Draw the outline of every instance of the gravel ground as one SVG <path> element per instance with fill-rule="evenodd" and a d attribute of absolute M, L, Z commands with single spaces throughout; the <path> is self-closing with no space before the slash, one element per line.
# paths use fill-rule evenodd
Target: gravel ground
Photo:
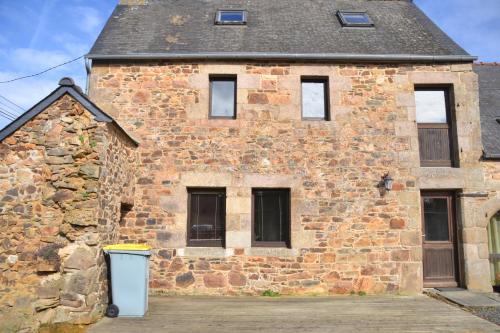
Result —
<path fill-rule="evenodd" d="M 471 309 L 471 312 L 475 315 L 482 318 L 494 323 L 500 326 L 500 307 L 477 307 L 479 308 L 475 308 Z"/>

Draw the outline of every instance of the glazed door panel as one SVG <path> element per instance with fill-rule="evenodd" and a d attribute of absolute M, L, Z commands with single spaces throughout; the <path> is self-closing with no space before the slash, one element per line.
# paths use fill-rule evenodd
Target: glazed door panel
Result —
<path fill-rule="evenodd" d="M 423 265 L 424 287 L 454 287 L 458 286 L 457 253 L 456 238 L 455 202 L 453 193 L 445 192 L 424 193 L 422 195 L 422 220 L 423 242 Z"/>

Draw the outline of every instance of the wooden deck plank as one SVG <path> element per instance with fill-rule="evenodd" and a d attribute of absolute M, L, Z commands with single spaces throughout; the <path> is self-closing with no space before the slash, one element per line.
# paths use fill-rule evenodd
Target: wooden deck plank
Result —
<path fill-rule="evenodd" d="M 413 333 L 430 332 L 500 332 L 500 327 L 452 306 L 424 296 L 408 297 L 376 296 L 356 297 L 319 297 L 309 298 L 289 297 L 271 298 L 223 297 L 151 297 L 149 314 L 143 318 L 127 318 L 105 319 L 90 328 L 89 332 L 98 333 L 125 333 L 188 332 L 192 333 L 203 332 L 238 333 L 255 332 L 259 333 L 284 332 L 291 333 L 356 332 L 409 332 Z"/>

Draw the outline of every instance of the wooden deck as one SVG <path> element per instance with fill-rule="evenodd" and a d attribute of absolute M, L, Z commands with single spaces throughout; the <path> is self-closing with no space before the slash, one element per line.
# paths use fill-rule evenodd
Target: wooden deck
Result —
<path fill-rule="evenodd" d="M 315 297 L 311 298 L 293 297 L 268 298 L 258 297 L 254 298 L 246 297 L 151 297 L 149 312 L 145 318 L 120 318 L 112 319 L 106 318 L 90 328 L 89 332 L 100 333 L 150 333 L 154 332 L 177 333 L 183 332 L 196 333 L 200 332 L 235 333 L 255 332 L 260 333 L 285 333 L 362 332 L 469 332 L 500 332 L 500 327 L 455 307 L 425 296 L 408 297 L 384 296 L 347 296 L 345 297 Z"/>

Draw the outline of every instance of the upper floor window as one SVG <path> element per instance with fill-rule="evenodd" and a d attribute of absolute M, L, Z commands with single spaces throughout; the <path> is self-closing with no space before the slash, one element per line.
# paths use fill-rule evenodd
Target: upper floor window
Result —
<path fill-rule="evenodd" d="M 374 25 L 372 21 L 366 12 L 348 11 L 338 10 L 337 15 L 342 25 L 348 27 L 373 27 Z"/>
<path fill-rule="evenodd" d="M 329 109 L 328 78 L 313 78 L 303 77 L 301 82 L 302 90 L 302 116 L 304 119 L 315 120 L 329 120 Z"/>
<path fill-rule="evenodd" d="M 449 167 L 453 166 L 453 140 L 449 90 L 448 88 L 418 87 L 415 90 L 416 117 L 418 132 L 421 166 L 426 167 Z"/>
<path fill-rule="evenodd" d="M 210 118 L 229 118 L 236 119 L 236 76 L 210 76 Z"/>
<path fill-rule="evenodd" d="M 216 15 L 216 19 L 215 23 L 217 24 L 224 25 L 245 25 L 247 20 L 247 12 L 243 10 L 219 10 Z"/>

